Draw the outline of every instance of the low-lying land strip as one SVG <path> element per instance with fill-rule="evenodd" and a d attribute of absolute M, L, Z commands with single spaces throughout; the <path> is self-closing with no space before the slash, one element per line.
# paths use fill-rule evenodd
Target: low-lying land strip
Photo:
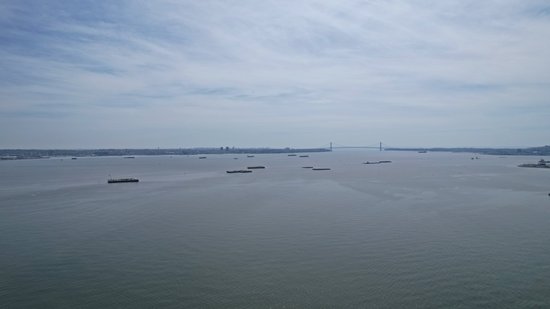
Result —
<path fill-rule="evenodd" d="M 0 149 L 0 159 L 6 160 L 15 159 L 33 159 L 53 157 L 83 157 L 106 156 L 128 156 L 165 155 L 188 155 L 211 154 L 251 154 L 274 153 L 299 153 L 322 152 L 330 151 L 330 149 L 320 148 L 231 148 L 227 147 L 213 148 L 208 148 L 203 148 L 152 149 L 49 149 Z"/>

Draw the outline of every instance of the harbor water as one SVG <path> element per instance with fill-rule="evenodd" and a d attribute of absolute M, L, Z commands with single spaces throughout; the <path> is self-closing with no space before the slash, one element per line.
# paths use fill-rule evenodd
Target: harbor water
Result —
<path fill-rule="evenodd" d="M 0 169 L 0 308 L 550 308 L 550 170 L 516 167 L 522 163 L 535 163 L 539 157 L 506 157 L 444 153 L 424 153 L 358 150 L 310 154 L 306 157 L 278 154 L 208 155 L 203 160 L 196 156 L 123 157 L 60 158 L 1 161 Z M 108 178 L 137 178 L 140 182 L 108 184 Z M 250 166 L 266 166 L 249 173 L 225 173 L 229 170 L 243 170 Z M 381 160 L 392 161 L 384 164 L 362 164 Z"/>

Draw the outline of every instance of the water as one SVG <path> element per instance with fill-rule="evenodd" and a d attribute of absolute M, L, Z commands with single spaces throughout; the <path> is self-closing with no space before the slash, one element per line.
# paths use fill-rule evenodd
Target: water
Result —
<path fill-rule="evenodd" d="M 209 155 L 205 161 L 193 156 L 118 158 L 95 158 L 0 161 L 0 308 L 407 308 L 550 308 L 550 171 L 515 167 L 518 163 L 533 162 L 541 158 L 481 156 L 479 160 L 470 160 L 470 154 L 339 151 L 331 153 L 312 153 L 309 158 L 289 157 L 283 154 L 255 155 L 254 159 L 241 155 Z M 226 170 L 243 168 L 254 165 L 266 165 L 266 169 L 247 174 L 225 174 Z M 141 178 L 138 184 L 106 184 L 108 176 Z M 393 160 L 392 164 L 362 165 L 366 160 Z M 330 167 L 331 171 L 312 171 L 301 166 Z"/>

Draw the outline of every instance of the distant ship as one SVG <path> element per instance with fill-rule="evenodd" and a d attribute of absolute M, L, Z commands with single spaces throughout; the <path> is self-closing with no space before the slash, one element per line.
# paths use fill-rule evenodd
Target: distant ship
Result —
<path fill-rule="evenodd" d="M 1 158 L 0 156 L 0 160 L 15 160 L 19 157 L 15 156 L 2 156 Z"/>
<path fill-rule="evenodd" d="M 119 178 L 117 179 L 108 179 L 107 183 L 135 183 L 139 182 L 139 179 L 133 178 Z"/>
<path fill-rule="evenodd" d="M 388 163 L 392 163 L 392 161 L 388 160 L 382 160 L 380 161 L 369 161 L 362 163 L 365 164 L 379 164 Z"/>
<path fill-rule="evenodd" d="M 250 167 L 246 167 L 249 169 L 265 169 L 265 166 L 248 166 Z"/>
<path fill-rule="evenodd" d="M 539 163 L 533 164 L 523 164 L 519 165 L 519 167 L 523 167 L 540 168 L 550 168 L 550 165 L 547 165 L 548 161 L 546 161 L 543 159 L 542 159 L 537 162 Z"/>
<path fill-rule="evenodd" d="M 253 171 L 249 170 L 230 170 L 228 171 L 225 172 L 231 174 L 234 173 L 250 173 Z"/>

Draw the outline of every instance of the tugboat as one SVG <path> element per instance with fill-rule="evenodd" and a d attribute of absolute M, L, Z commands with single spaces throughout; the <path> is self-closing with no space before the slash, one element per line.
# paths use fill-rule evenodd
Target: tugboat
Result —
<path fill-rule="evenodd" d="M 139 179 L 135 178 L 119 178 L 117 179 L 108 179 L 107 183 L 135 183 L 139 182 Z"/>

